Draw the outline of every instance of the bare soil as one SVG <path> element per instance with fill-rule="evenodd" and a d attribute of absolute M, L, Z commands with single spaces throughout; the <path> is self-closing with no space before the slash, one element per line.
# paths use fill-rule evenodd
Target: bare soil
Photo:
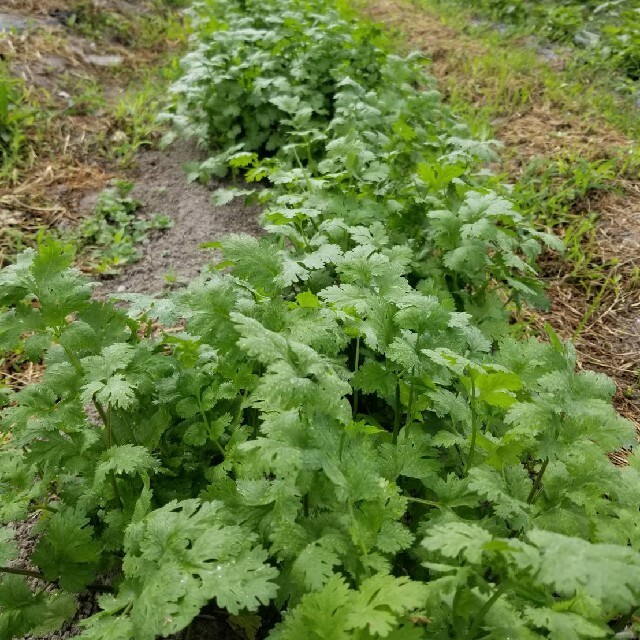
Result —
<path fill-rule="evenodd" d="M 208 187 L 196 182 L 187 183 L 183 167 L 185 163 L 197 159 L 197 151 L 189 144 L 177 143 L 164 150 L 146 151 L 139 156 L 136 170 L 130 177 L 136 184 L 131 196 L 143 203 L 141 214 L 165 214 L 170 216 L 175 224 L 170 230 L 155 233 L 148 244 L 143 247 L 143 258 L 112 279 L 104 281 L 97 294 L 126 292 L 157 293 L 170 284 L 181 285 L 187 283 L 200 273 L 203 267 L 212 261 L 212 250 L 200 249 L 202 243 L 220 239 L 230 233 L 260 234 L 258 222 L 259 208 L 245 205 L 240 198 L 222 206 L 213 206 L 212 201 L 212 190 L 222 185 L 218 184 Z"/>

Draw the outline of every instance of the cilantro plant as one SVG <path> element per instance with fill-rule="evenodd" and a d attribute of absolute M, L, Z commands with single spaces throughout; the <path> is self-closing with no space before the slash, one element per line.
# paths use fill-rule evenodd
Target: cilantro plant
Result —
<path fill-rule="evenodd" d="M 548 340 L 519 339 L 509 320 L 514 306 L 541 297 L 533 260 L 551 238 L 536 234 L 511 203 L 484 187 L 476 172 L 478 163 L 492 152 L 489 145 L 472 140 L 446 110 L 417 60 L 395 58 L 328 2 L 226 0 L 203 5 L 193 50 L 223 56 L 215 73 L 187 66 L 175 112 L 186 132 L 198 132 L 215 155 L 195 172 L 205 177 L 230 167 L 271 185 L 257 194 L 264 203 L 265 236 L 233 235 L 216 243 L 224 255 L 217 267 L 167 298 L 124 293 L 117 302 L 95 301 L 69 247 L 48 239 L 0 272 L 0 349 L 20 349 L 46 366 L 41 380 L 6 396 L 0 445 L 0 518 L 7 523 L 34 518 L 35 548 L 28 565 L 19 561 L 10 526 L 0 537 L 0 630 L 7 639 L 48 632 L 75 614 L 77 593 L 99 591 L 100 612 L 81 622 L 81 640 L 151 640 L 184 630 L 211 604 L 219 617 L 271 640 L 327 639 L 599 638 L 634 632 L 640 597 L 640 466 L 634 454 L 625 468 L 612 466 L 606 453 L 634 442 L 634 428 L 612 408 L 613 383 L 602 375 L 577 370 L 574 349 L 549 330 Z M 301 96 L 326 86 L 323 128 L 305 129 L 277 113 L 261 123 L 246 103 L 259 136 L 249 143 L 242 127 L 226 141 L 203 101 L 209 86 L 218 101 L 220 79 L 228 74 L 227 90 L 243 96 L 247 86 L 271 85 L 270 69 L 289 74 L 279 52 L 319 52 L 325 31 L 329 42 L 344 41 L 349 67 L 339 52 L 297 79 Z M 253 39 L 238 33 L 259 23 L 272 29 Z M 243 36 L 242 58 L 222 47 Z M 227 190 L 217 194 L 219 203 L 240 193 Z M 261 64 L 239 70 L 249 58 Z M 310 46 L 309 29 L 320 29 Z"/>

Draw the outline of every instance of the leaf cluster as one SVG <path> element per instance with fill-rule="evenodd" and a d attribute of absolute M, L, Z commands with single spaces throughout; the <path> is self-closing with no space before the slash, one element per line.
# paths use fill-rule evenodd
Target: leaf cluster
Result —
<path fill-rule="evenodd" d="M 221 241 L 223 261 L 188 287 L 167 297 L 122 295 L 118 304 L 91 299 L 91 287 L 73 266 L 72 250 L 49 240 L 0 273 L 0 345 L 6 349 L 20 348 L 46 365 L 42 379 L 10 395 L 2 415 L 4 438 L 0 447 L 0 518 L 8 523 L 37 515 L 37 542 L 31 561 L 39 573 L 35 591 L 21 574 L 9 527 L 0 538 L 0 628 L 7 638 L 48 631 L 73 614 L 75 595 L 106 574 L 114 591 L 99 598 L 102 611 L 83 622 L 82 640 L 141 640 L 178 633 L 210 604 L 273 640 L 316 639 L 601 638 L 632 624 L 640 600 L 639 465 L 634 454 L 625 468 L 611 466 L 606 453 L 633 442 L 634 429 L 612 409 L 613 383 L 604 376 L 576 369 L 574 349 L 549 330 L 548 340 L 520 339 L 510 324 L 511 303 L 538 297 L 533 261 L 543 242 L 510 203 L 484 187 L 473 173 L 488 147 L 469 139 L 440 102 L 416 61 L 389 56 L 328 4 L 270 0 L 257 10 L 250 0 L 226 1 L 197 27 L 194 49 L 221 52 L 230 34 L 259 20 L 272 26 L 268 34 L 245 39 L 244 55 L 261 59 L 251 83 L 270 80 L 268 66 L 282 70 L 279 49 L 270 46 L 287 33 L 285 52 L 297 51 L 292 33 L 302 30 L 300 53 L 340 37 L 362 50 L 367 69 L 344 68 L 340 55 L 324 61 L 323 84 L 313 75 L 297 79 L 305 93 L 327 85 L 328 125 L 307 159 L 297 152 L 302 137 L 279 117 L 257 128 L 278 150 L 230 151 L 228 159 L 271 182 L 264 196 L 265 236 L 233 235 Z M 223 69 L 203 69 L 183 79 L 183 115 L 195 128 L 202 126 L 207 85 L 216 96 Z M 247 75 L 231 78 L 228 89 L 245 92 Z M 320 28 L 314 45 L 304 29 Z"/>

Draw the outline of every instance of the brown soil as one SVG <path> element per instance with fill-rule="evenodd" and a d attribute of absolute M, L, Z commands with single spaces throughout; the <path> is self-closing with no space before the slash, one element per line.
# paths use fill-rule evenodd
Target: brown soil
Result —
<path fill-rule="evenodd" d="M 124 46 L 109 34 L 98 31 L 83 35 L 78 28 L 65 24 L 65 16 L 72 15 L 82 3 L 77 0 L 4 0 L 1 7 L 29 24 L 24 29 L 13 32 L 2 32 L 0 39 L 0 56 L 12 74 L 23 82 L 28 111 L 32 114 L 26 124 L 26 139 L 21 160 L 9 176 L 0 179 L 0 266 L 15 251 L 17 235 L 28 243 L 37 228 L 57 226 L 61 221 L 75 218 L 79 201 L 87 194 L 104 187 L 110 179 L 121 171 L 111 150 L 117 145 L 125 146 L 132 140 L 127 121 L 113 107 L 126 92 L 135 88 L 158 66 L 167 54 L 179 55 L 181 43 L 165 38 L 151 48 L 143 46 Z M 132 16 L 157 11 L 149 1 L 94 0 L 83 3 L 96 15 L 105 10 L 111 20 L 126 20 L 135 25 Z M 158 137 L 151 131 L 145 144 L 152 144 Z M 105 66 L 106 56 L 112 56 L 118 63 Z M 81 23 L 82 27 L 90 29 L 89 23 Z"/>
<path fill-rule="evenodd" d="M 640 265 L 640 182 L 620 181 L 618 193 L 608 193 L 577 204 L 584 213 L 596 212 L 599 226 L 589 248 L 593 266 L 606 265 L 606 280 L 589 293 L 572 271 L 573 266 L 557 259 L 548 259 L 541 265 L 552 306 L 551 312 L 532 314 L 528 319 L 540 328 L 548 321 L 563 338 L 570 338 L 579 329 L 575 339 L 580 365 L 605 372 L 617 382 L 616 404 L 621 413 L 633 421 L 640 430 L 640 397 L 637 372 L 640 361 L 640 287 L 637 282 Z M 586 157 L 590 160 L 620 157 L 634 142 L 603 122 L 569 112 L 549 98 L 542 83 L 528 76 L 526 82 L 529 98 L 520 108 L 511 111 L 506 105 L 493 124 L 496 138 L 503 143 L 500 169 L 514 182 L 518 179 L 527 163 L 534 158 Z M 419 49 L 432 60 L 431 69 L 445 97 L 452 91 L 463 92 L 465 99 L 479 107 L 487 103 L 487 96 L 495 95 L 494 83 L 500 81 L 489 74 L 472 76 L 467 71 L 469 65 L 480 64 L 486 48 L 473 38 L 444 24 L 426 9 L 403 0 L 366 0 L 365 10 L 368 15 L 399 34 L 397 41 L 407 43 L 406 49 Z M 514 93 L 526 81 L 515 72 L 507 82 Z M 598 307 L 591 308 L 600 288 L 607 285 Z"/>
<path fill-rule="evenodd" d="M 212 190 L 198 182 L 187 184 L 183 167 L 186 162 L 194 160 L 198 155 L 192 146 L 185 144 L 176 144 L 163 151 L 149 151 L 140 155 L 137 162 L 137 169 L 130 177 L 136 184 L 131 196 L 143 203 L 141 215 L 158 213 L 169 215 L 174 221 L 173 228 L 155 235 L 144 249 L 144 256 L 140 261 L 132 265 L 114 279 L 104 281 L 97 293 L 114 293 L 123 292 L 158 293 L 168 284 L 167 275 L 178 285 L 187 283 L 200 273 L 201 269 L 212 260 L 212 251 L 199 248 L 202 243 L 217 240 L 229 233 L 260 233 L 258 222 L 258 208 L 245 206 L 241 198 L 222 206 L 213 206 L 212 201 Z"/>

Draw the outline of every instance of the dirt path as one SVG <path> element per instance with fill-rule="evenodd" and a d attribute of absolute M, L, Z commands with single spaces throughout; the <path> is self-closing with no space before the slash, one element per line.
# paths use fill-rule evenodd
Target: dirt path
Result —
<path fill-rule="evenodd" d="M 155 148 L 163 131 L 154 119 L 166 101 L 167 87 L 177 70 L 174 62 L 184 50 L 188 29 L 180 12 L 169 3 L 147 0 L 0 0 L 0 92 L 3 70 L 14 78 L 21 97 L 17 108 L 24 112 L 21 149 L 9 166 L 0 164 L 0 266 L 12 260 L 18 250 L 33 243 L 39 229 L 71 228 L 89 214 L 98 194 L 114 177 L 135 183 L 131 196 L 142 203 L 139 215 L 164 214 L 173 219 L 173 227 L 164 233 L 153 233 L 147 245 L 138 247 L 143 260 L 128 267 L 115 278 L 104 280 L 96 295 L 120 292 L 159 293 L 169 285 L 180 286 L 191 280 L 212 258 L 212 252 L 198 249 L 200 244 L 233 232 L 257 232 L 257 209 L 244 207 L 239 199 L 219 208 L 211 204 L 211 188 L 186 181 L 183 165 L 199 158 L 194 148 L 178 143 L 161 152 Z M 0 359 L 0 374 L 15 388 L 36 380 L 41 367 L 15 354 Z"/>
<path fill-rule="evenodd" d="M 202 243 L 220 239 L 230 233 L 260 233 L 258 222 L 259 208 L 244 205 L 240 197 L 223 206 L 213 206 L 212 201 L 212 189 L 219 185 L 208 187 L 196 182 L 188 183 L 183 168 L 185 163 L 197 159 L 197 152 L 190 144 L 177 143 L 162 151 L 146 151 L 138 157 L 136 169 L 130 177 L 136 184 L 131 196 L 143 203 L 141 214 L 167 214 L 173 221 L 173 227 L 167 231 L 154 234 L 148 244 L 144 246 L 142 259 L 128 267 L 113 279 L 103 281 L 98 294 L 115 292 L 160 293 L 168 284 L 179 286 L 187 284 L 212 260 L 212 251 L 199 248 Z"/>
<path fill-rule="evenodd" d="M 508 74 L 470 73 L 473 69 L 490 63 L 485 44 L 444 24 L 426 8 L 401 0 L 368 0 L 363 10 L 372 18 L 399 34 L 398 41 L 406 43 L 408 49 L 423 51 L 432 61 L 432 71 L 445 97 L 463 94 L 473 110 L 479 111 L 499 95 L 503 105 L 491 104 L 494 115 L 491 123 L 496 137 L 502 143 L 500 172 L 504 172 L 512 182 L 517 182 L 532 159 L 583 158 L 591 160 L 621 159 L 635 143 L 605 123 L 583 114 L 569 112 L 554 100 L 541 82 L 522 71 L 514 70 Z M 537 313 L 527 318 L 539 327 L 548 321 L 565 339 L 574 336 L 580 363 L 588 368 L 599 370 L 614 378 L 618 386 L 616 401 L 619 410 L 640 428 L 640 400 L 637 371 L 640 364 L 640 289 L 638 284 L 640 265 L 640 182 L 624 179 L 602 195 L 595 194 L 575 203 L 576 213 L 597 214 L 595 233 L 588 239 L 588 264 L 577 265 L 551 257 L 542 262 L 542 276 L 547 281 L 552 307 L 548 313 Z M 604 274 L 599 283 L 587 292 L 576 270 L 598 269 Z M 549 63 L 551 73 L 555 64 L 561 71 L 561 61 L 553 60 Z"/>

